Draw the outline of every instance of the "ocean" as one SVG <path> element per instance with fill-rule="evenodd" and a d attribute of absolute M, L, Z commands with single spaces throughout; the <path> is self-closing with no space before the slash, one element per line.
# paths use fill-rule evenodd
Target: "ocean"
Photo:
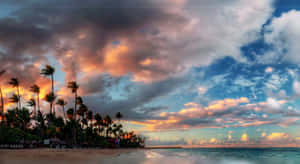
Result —
<path fill-rule="evenodd" d="M 125 154 L 121 154 L 120 156 L 112 158 L 108 158 L 101 162 L 108 164 L 117 164 L 121 163 L 132 164 L 300 164 L 300 149 L 296 148 L 270 148 L 260 149 L 248 148 L 220 149 L 222 148 L 214 149 L 159 149 L 141 150 Z"/>

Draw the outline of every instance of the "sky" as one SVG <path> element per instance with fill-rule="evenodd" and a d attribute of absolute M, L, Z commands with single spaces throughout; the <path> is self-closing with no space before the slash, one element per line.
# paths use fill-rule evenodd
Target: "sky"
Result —
<path fill-rule="evenodd" d="M 44 65 L 49 64 L 55 67 L 55 89 L 58 95 L 68 100 L 68 107 L 72 107 L 72 93 L 66 86 L 67 82 L 76 80 L 80 86 L 79 92 L 89 109 L 104 115 L 120 112 L 124 115 L 123 122 L 128 130 L 134 130 L 147 137 L 147 145 L 181 145 L 193 147 L 222 147 L 226 146 L 239 147 L 283 146 L 287 147 L 300 145 L 300 108 L 300 58 L 298 54 L 300 38 L 300 2 L 296 0 L 138 0 L 40 0 L 0 0 L 0 69 L 8 71 L 1 77 L 0 82 L 4 89 L 6 101 L 15 90 L 7 85 L 7 80 L 14 76 L 20 79 L 22 97 L 24 102 L 33 96 L 27 89 L 34 83 L 40 85 L 42 96 L 50 91 L 50 80 L 39 75 L 40 70 Z M 6 111 L 14 105 L 6 103 Z M 46 104 L 42 104 L 44 112 L 48 110 Z"/>

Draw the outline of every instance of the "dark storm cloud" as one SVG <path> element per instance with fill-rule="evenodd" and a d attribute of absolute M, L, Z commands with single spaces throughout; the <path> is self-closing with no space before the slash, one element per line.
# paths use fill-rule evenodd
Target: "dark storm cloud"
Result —
<path fill-rule="evenodd" d="M 84 78 L 89 80 L 82 80 L 82 82 L 80 82 L 80 89 L 82 90 L 82 94 L 87 95 L 97 94 L 105 92 L 103 93 L 105 93 L 113 86 L 119 85 L 121 78 L 117 77 L 113 77 L 108 74 L 103 74 L 92 77 Z"/>
<path fill-rule="evenodd" d="M 57 59 L 64 57 L 65 53 L 70 50 L 75 51 L 73 60 L 60 59 L 64 62 L 65 67 L 63 68 L 66 73 L 74 74 L 74 67 L 71 66 L 75 63 L 79 65 L 77 71 L 85 65 L 103 65 L 103 55 L 97 55 L 97 51 L 102 53 L 103 48 L 112 42 L 121 38 L 135 37 L 142 37 L 143 33 L 143 27 L 155 25 L 165 21 L 172 22 L 183 21 L 183 18 L 164 11 L 158 4 L 148 0 L 143 1 L 137 0 L 90 0 L 86 1 L 76 0 L 52 0 L 50 1 L 30 1 L 22 2 L 22 6 L 17 10 L 8 18 L 1 18 L 0 25 L 1 48 L 6 51 L 3 52 L 2 59 L 9 63 L 23 64 L 30 61 L 34 62 L 44 57 L 45 53 L 55 50 Z M 124 72 L 138 71 L 138 63 L 149 56 L 155 56 L 156 50 L 149 51 L 153 48 L 157 49 L 159 47 L 151 47 L 151 42 L 142 42 L 148 46 L 140 45 L 137 47 L 150 47 L 144 50 L 132 51 L 130 57 L 130 64 L 134 66 Z M 60 43 L 62 38 L 67 38 L 71 40 L 76 40 L 81 30 L 87 32 L 88 38 L 81 42 Z M 20 6 L 19 1 L 9 1 L 10 5 Z M 86 58 L 80 66 L 82 55 Z M 140 39 L 133 39 L 138 41 Z"/>

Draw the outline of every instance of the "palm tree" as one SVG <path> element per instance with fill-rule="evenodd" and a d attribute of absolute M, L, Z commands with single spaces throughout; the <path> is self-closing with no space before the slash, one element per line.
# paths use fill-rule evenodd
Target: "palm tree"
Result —
<path fill-rule="evenodd" d="M 62 107 L 62 108 L 64 119 L 66 119 L 65 114 L 65 106 L 67 105 L 67 101 L 66 101 L 63 99 L 58 99 L 56 103 L 58 105 Z"/>
<path fill-rule="evenodd" d="M 120 119 L 124 116 L 119 112 L 115 114 L 117 115 L 115 116 L 118 120 L 120 125 Z"/>
<path fill-rule="evenodd" d="M 17 111 L 16 115 L 18 120 L 20 123 L 21 129 L 25 130 L 23 131 L 26 132 L 26 130 L 30 125 L 30 113 L 28 109 L 24 108 L 22 108 L 22 110 Z M 25 135 L 24 133 L 24 137 L 25 139 Z"/>
<path fill-rule="evenodd" d="M 69 120 L 72 120 L 74 117 L 74 109 L 73 108 L 69 108 L 67 111 L 67 116 Z"/>
<path fill-rule="evenodd" d="M 17 105 L 16 109 L 15 107 L 16 111 L 18 111 L 18 105 L 20 100 L 18 95 L 14 93 L 9 99 L 11 103 L 16 103 Z"/>
<path fill-rule="evenodd" d="M 102 125 L 102 118 L 100 114 L 98 113 L 96 113 L 94 117 L 96 121 L 95 125 L 97 126 L 98 130 L 100 130 L 100 126 Z"/>
<path fill-rule="evenodd" d="M 41 71 L 41 74 L 45 76 L 46 77 L 50 77 L 51 81 L 51 86 L 52 90 L 51 92 L 54 96 L 54 78 L 55 68 L 51 67 L 53 66 L 47 65 L 46 64 L 45 69 L 44 67 Z M 52 108 L 53 106 L 53 102 L 51 103 L 52 105 L 49 107 L 51 107 L 50 111 L 52 112 Z"/>
<path fill-rule="evenodd" d="M 80 108 L 77 110 L 77 115 L 79 115 L 81 119 L 82 127 L 84 127 L 84 125 L 87 125 L 87 120 L 85 116 L 86 116 L 86 112 L 88 111 L 88 107 L 84 104 L 82 104 L 78 107 Z"/>
<path fill-rule="evenodd" d="M 45 124 L 45 120 L 44 116 L 41 111 L 38 111 L 37 117 L 39 132 L 39 134 L 41 138 L 42 140 L 44 136 L 44 132 L 46 128 Z"/>
<path fill-rule="evenodd" d="M 75 104 L 74 102 L 75 106 L 74 111 L 74 117 L 76 121 L 77 106 L 78 102 L 77 104 L 78 100 L 77 101 L 78 97 L 77 99 L 77 93 L 79 86 L 75 81 L 72 81 L 68 83 L 68 89 L 69 87 L 72 91 L 73 94 L 74 92 L 75 98 Z"/>
<path fill-rule="evenodd" d="M 16 114 L 16 110 L 7 110 L 7 112 L 5 114 L 6 123 L 8 126 L 9 127 L 16 127 L 18 126 Z"/>
<path fill-rule="evenodd" d="M 30 99 L 27 103 L 28 106 L 33 107 L 33 113 L 34 119 L 37 115 L 36 110 L 36 103 L 35 99 Z"/>
<path fill-rule="evenodd" d="M 44 100 L 50 104 L 50 115 L 54 114 L 52 112 L 53 101 L 54 102 L 56 98 L 56 95 L 53 94 L 55 93 L 49 93 L 45 96 Z"/>
<path fill-rule="evenodd" d="M 91 121 L 90 126 L 91 124 L 91 129 L 93 129 L 93 117 L 94 119 L 93 115 L 93 111 L 89 110 L 88 112 L 87 110 L 87 118 L 90 123 Z"/>
<path fill-rule="evenodd" d="M 113 122 L 108 114 L 104 119 L 104 124 L 106 127 L 106 137 L 108 137 L 108 133 L 111 131 L 111 127 L 110 126 Z"/>
<path fill-rule="evenodd" d="M 18 108 L 21 109 L 21 102 L 20 93 L 19 86 L 19 82 L 17 78 L 11 78 L 11 81 L 10 79 L 9 83 L 13 88 L 17 88 L 17 96 L 19 101 L 18 102 Z"/>
<path fill-rule="evenodd" d="M 36 94 L 36 98 L 38 111 L 40 111 L 40 105 L 39 101 L 40 97 L 39 98 L 40 91 L 40 87 L 38 85 L 34 84 L 34 85 L 30 87 L 30 91 Z"/>
<path fill-rule="evenodd" d="M 41 74 L 45 76 L 45 77 L 49 77 L 50 75 L 51 81 L 52 93 L 54 93 L 54 78 L 55 68 L 51 67 L 53 66 L 47 65 L 46 64 L 45 68 L 44 68 L 41 70 Z"/>
<path fill-rule="evenodd" d="M 4 111 L 4 101 L 1 85 L 0 88 L 0 92 L 1 100 L 1 104 L 0 113 L 3 113 Z M 0 72 L 0 77 L 7 71 L 3 70 Z M 1 116 L 1 115 L 0 114 L 0 116 Z"/>

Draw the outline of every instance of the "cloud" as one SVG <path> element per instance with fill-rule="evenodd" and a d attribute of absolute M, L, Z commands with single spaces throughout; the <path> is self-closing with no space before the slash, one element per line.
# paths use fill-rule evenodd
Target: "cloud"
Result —
<path fill-rule="evenodd" d="M 291 10 L 291 11 L 284 13 L 279 17 L 276 17 L 272 19 L 270 25 L 266 26 L 265 33 L 265 39 L 266 43 L 272 45 L 273 49 L 265 55 L 265 58 L 272 62 L 277 62 L 278 60 L 282 60 L 287 61 L 291 63 L 299 64 L 300 61 L 298 55 L 299 49 L 298 42 L 299 44 L 300 29 L 299 31 L 300 23 L 296 20 L 298 20 L 300 16 L 300 12 L 295 10 Z"/>
<path fill-rule="evenodd" d="M 295 80 L 293 83 L 293 89 L 296 96 L 299 96 L 300 94 L 300 82 Z"/>
<path fill-rule="evenodd" d="M 148 131 L 164 131 L 173 130 L 190 129 L 213 128 L 246 127 L 250 127 L 252 126 L 257 127 L 265 125 L 273 125 L 277 126 L 286 127 L 293 124 L 296 124 L 299 119 L 296 117 L 300 114 L 298 111 L 290 108 L 286 109 L 283 105 L 287 102 L 282 100 L 277 100 L 270 98 L 265 102 L 252 103 L 246 98 L 242 98 L 236 99 L 227 99 L 215 101 L 206 106 L 202 106 L 196 103 L 192 102 L 185 104 L 185 108 L 182 109 L 176 112 L 161 112 L 157 115 L 149 119 L 136 121 L 132 123 L 144 125 L 143 130 Z"/>
<path fill-rule="evenodd" d="M 46 60 L 45 54 L 54 54 L 55 58 L 60 62 L 68 80 L 75 78 L 79 71 L 90 72 L 108 72 L 115 76 L 121 76 L 133 73 L 133 81 L 151 82 L 164 79 L 177 74 L 193 66 L 199 66 L 208 65 L 216 59 L 229 55 L 240 59 L 240 47 L 258 38 L 259 31 L 273 11 L 271 0 L 265 0 L 229 1 L 221 4 L 217 1 L 190 1 L 184 2 L 164 0 L 160 1 L 153 0 L 139 1 L 135 0 L 117 1 L 106 0 L 102 1 L 91 0 L 87 1 L 72 1 L 68 0 L 56 1 L 47 0 L 42 2 L 31 1 L 26 3 L 18 10 L 14 12 L 14 17 L 0 19 L 0 27 L 3 49 L 2 58 L 11 62 L 25 63 L 29 60 L 35 62 Z M 215 10 L 195 9 L 191 6 L 208 6 L 213 6 Z M 18 43 L 13 39 L 18 37 Z M 116 41 L 120 44 L 114 45 Z M 10 2 L 16 5 L 18 3 Z"/>
<path fill-rule="evenodd" d="M 275 70 L 271 67 L 267 67 L 265 70 L 266 73 L 271 73 Z"/>
<path fill-rule="evenodd" d="M 128 92 L 125 98 L 121 99 L 112 99 L 112 97 L 103 92 L 103 94 L 96 94 L 83 97 L 84 101 L 88 104 L 91 109 L 102 114 L 110 114 L 114 115 L 115 113 L 120 112 L 124 115 L 124 119 L 131 120 L 137 120 L 150 119 L 154 117 L 154 113 L 161 110 L 167 108 L 164 106 L 147 106 L 147 104 L 161 97 L 166 96 L 172 92 L 176 88 L 181 86 L 187 80 L 182 77 L 176 78 L 169 78 L 169 79 L 149 84 L 132 84 L 135 90 Z"/>
<path fill-rule="evenodd" d="M 241 137 L 240 141 L 241 140 L 243 142 L 247 142 L 249 139 L 247 134 L 245 132 Z"/>
<path fill-rule="evenodd" d="M 229 131 L 228 134 L 228 136 L 227 140 L 230 141 L 232 140 L 232 135 L 233 131 Z"/>
<path fill-rule="evenodd" d="M 265 138 L 270 141 L 275 141 L 283 139 L 289 138 L 289 135 L 285 133 L 273 133 L 269 135 Z"/>
<path fill-rule="evenodd" d="M 212 144 L 216 143 L 218 141 L 214 138 L 211 138 L 209 142 Z"/>

